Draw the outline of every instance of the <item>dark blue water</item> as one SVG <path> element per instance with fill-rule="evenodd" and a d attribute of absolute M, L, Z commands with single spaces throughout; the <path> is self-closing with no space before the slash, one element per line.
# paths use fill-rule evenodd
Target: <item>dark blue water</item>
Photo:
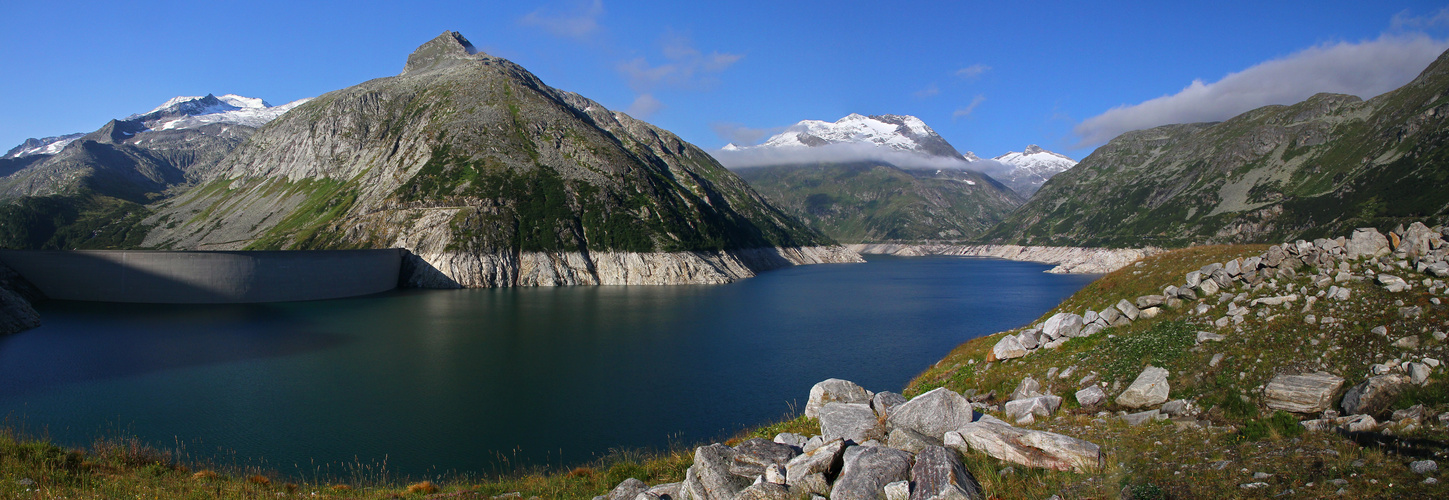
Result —
<path fill-rule="evenodd" d="M 407 291 L 354 299 L 266 305 L 178 306 L 52 302 L 41 305 L 44 327 L 0 339 L 0 416 L 73 446 L 119 431 L 167 447 L 182 443 L 193 457 L 221 456 L 285 473 L 315 472 L 318 464 L 382 464 L 395 473 L 418 476 L 440 471 L 493 472 L 522 464 L 555 465 L 584 462 L 613 448 L 659 448 L 714 439 L 802 408 L 811 384 L 829 377 L 849 378 L 873 390 L 898 390 L 960 342 L 1030 322 L 1095 277 L 1045 274 L 1046 265 L 983 259 L 873 257 L 865 264 L 803 266 L 775 271 L 730 285 L 536 288 L 499 290 Z"/>

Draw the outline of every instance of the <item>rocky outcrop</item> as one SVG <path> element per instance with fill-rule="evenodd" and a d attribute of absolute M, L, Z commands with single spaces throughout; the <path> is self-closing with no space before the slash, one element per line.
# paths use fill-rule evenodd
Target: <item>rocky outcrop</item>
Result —
<path fill-rule="evenodd" d="M 1014 427 L 998 419 L 974 411 L 964 396 L 941 387 L 899 404 L 886 404 L 900 397 L 891 393 L 872 393 L 847 380 L 829 379 L 813 386 L 809 400 L 821 402 L 819 409 L 821 434 L 807 439 L 803 435 L 782 433 L 772 443 L 756 438 L 732 447 L 717 443 L 695 449 L 695 458 L 675 498 L 699 500 L 793 499 L 827 495 L 830 499 L 980 499 L 988 496 L 960 459 L 962 453 L 983 452 L 995 458 L 1025 466 L 1080 472 L 1100 469 L 1102 456 L 1098 445 L 1060 434 Z M 625 480 L 613 492 L 653 491 L 637 480 Z M 613 500 L 613 493 L 594 500 Z M 879 442 L 888 433 L 887 444 Z M 803 450 L 795 445 L 804 441 Z"/>
<path fill-rule="evenodd" d="M 1017 261 L 1037 262 L 1056 266 L 1046 272 L 1062 274 L 1104 274 L 1117 270 L 1145 257 L 1161 252 L 1161 249 L 1152 247 L 1137 249 L 1063 247 L 1049 246 L 918 244 L 853 244 L 846 247 L 860 254 L 879 254 L 901 256 L 919 256 L 934 255 L 988 257 Z"/>

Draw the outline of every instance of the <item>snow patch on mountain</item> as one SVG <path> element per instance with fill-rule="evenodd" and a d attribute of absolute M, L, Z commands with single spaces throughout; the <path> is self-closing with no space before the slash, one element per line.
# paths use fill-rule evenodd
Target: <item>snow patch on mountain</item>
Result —
<path fill-rule="evenodd" d="M 289 110 L 311 99 L 302 99 L 279 106 L 272 106 L 262 99 L 229 94 L 218 97 L 213 95 L 201 96 L 182 96 L 171 99 L 154 109 L 144 114 L 133 115 L 127 119 L 143 122 L 150 130 L 170 130 L 194 128 L 215 123 L 237 124 L 252 127 L 259 127 L 280 116 Z"/>
<path fill-rule="evenodd" d="M 850 114 L 834 122 L 818 120 L 804 120 L 754 146 L 741 146 L 731 143 L 714 153 L 724 166 L 732 168 L 772 165 L 805 164 L 827 162 L 880 161 L 911 168 L 964 168 L 966 162 L 956 150 L 923 121 L 916 117 L 907 115 L 872 115 Z"/>
<path fill-rule="evenodd" d="M 85 135 L 84 133 L 74 133 L 59 136 L 55 136 L 38 139 L 32 138 L 27 140 L 20 145 L 8 151 L 5 155 L 0 157 L 4 159 L 18 158 L 41 154 L 48 155 L 58 153 L 67 145 Z"/>
<path fill-rule="evenodd" d="M 308 102 L 311 98 L 300 99 L 280 106 L 273 106 L 262 99 L 231 94 L 227 94 L 219 97 L 209 94 L 205 96 L 178 96 L 147 112 L 128 116 L 121 120 L 141 123 L 135 132 L 121 132 L 128 136 L 149 130 L 180 130 L 196 128 L 215 123 L 240 125 L 257 129 L 295 107 Z M 85 135 L 83 132 L 39 139 L 29 139 L 0 157 L 5 159 L 44 154 L 48 155 L 58 153 L 71 143 Z"/>
<path fill-rule="evenodd" d="M 1029 146 L 1022 152 L 1009 152 L 993 158 L 992 160 L 1008 167 L 1005 171 L 991 175 L 1023 196 L 1029 197 L 1037 191 L 1041 185 L 1053 176 L 1074 167 L 1078 162 L 1064 155 L 1048 151 L 1034 144 Z M 978 158 L 974 161 L 967 157 L 970 162 L 985 161 Z"/>

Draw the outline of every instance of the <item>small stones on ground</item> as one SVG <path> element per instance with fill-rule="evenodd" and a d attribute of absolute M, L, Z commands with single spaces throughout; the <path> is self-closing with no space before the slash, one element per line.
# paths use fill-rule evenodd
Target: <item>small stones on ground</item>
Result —
<path fill-rule="evenodd" d="M 1422 460 L 1418 461 L 1410 462 L 1410 470 L 1417 474 L 1429 474 L 1438 470 L 1437 462 L 1433 460 Z"/>

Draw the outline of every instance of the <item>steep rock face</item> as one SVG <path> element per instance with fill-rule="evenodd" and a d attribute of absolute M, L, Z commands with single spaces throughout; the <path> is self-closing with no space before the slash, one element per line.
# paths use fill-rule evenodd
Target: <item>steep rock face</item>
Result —
<path fill-rule="evenodd" d="M 1178 246 L 1187 244 L 1278 241 L 1338 234 L 1359 226 L 1391 226 L 1408 219 L 1443 219 L 1449 216 L 1449 194 L 1437 187 L 1449 180 L 1449 122 L 1442 118 L 1449 110 L 1449 56 L 1447 52 L 1410 84 L 1365 102 L 1348 95 L 1321 94 L 1291 106 L 1266 106 L 1219 123 L 1172 125 L 1123 134 L 1095 151 L 1074 168 L 1050 179 L 1033 199 L 984 236 L 988 241 L 1024 244 L 1061 244 L 1102 246 Z"/>
<path fill-rule="evenodd" d="M 610 283 L 706 283 L 739 278 L 781 262 L 854 261 L 858 256 L 838 248 L 804 249 L 834 244 L 772 206 L 703 151 L 669 133 L 575 94 L 552 89 L 517 64 L 479 52 L 460 35 L 449 31 L 416 50 L 400 76 L 376 79 L 313 99 L 264 127 L 207 173 L 196 189 L 157 205 L 144 246 L 183 249 L 306 249 L 397 247 L 408 249 L 416 272 L 407 279 L 426 286 L 495 286 Z"/>
<path fill-rule="evenodd" d="M 850 243 L 896 241 L 955 240 L 976 236 L 1000 221 L 1025 200 L 988 176 L 971 171 L 954 169 L 905 169 L 879 162 L 862 162 L 744 168 L 735 171 L 762 194 L 784 210 L 836 240 Z"/>

